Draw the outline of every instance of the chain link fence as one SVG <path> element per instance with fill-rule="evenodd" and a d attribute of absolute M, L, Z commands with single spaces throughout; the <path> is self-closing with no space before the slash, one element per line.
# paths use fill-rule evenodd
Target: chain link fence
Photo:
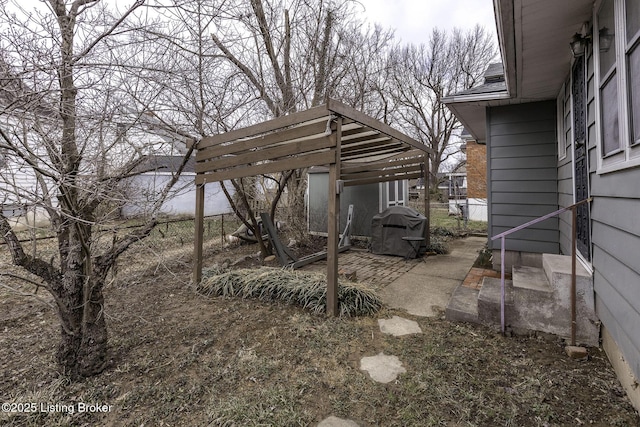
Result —
<path fill-rule="evenodd" d="M 135 244 L 119 258 L 112 273 L 113 277 L 128 277 L 134 272 L 141 274 L 155 274 L 159 271 L 173 272 L 183 270 L 190 271 L 194 247 L 195 223 L 194 218 L 176 218 L 166 220 L 157 225 L 148 237 Z M 205 217 L 203 221 L 203 249 L 205 254 L 213 253 L 222 249 L 226 242 L 226 236 L 234 232 L 240 224 L 236 217 L 233 213 Z M 119 229 L 118 233 L 126 233 L 126 229 Z"/>
<path fill-rule="evenodd" d="M 112 272 L 112 280 L 126 277 L 130 281 L 137 275 L 155 273 L 162 270 L 174 272 L 190 268 L 193 253 L 194 237 L 194 219 L 190 217 L 165 218 L 154 228 L 149 236 L 132 245 L 118 260 Z M 430 202 L 430 222 L 433 235 L 457 235 L 471 233 L 487 233 L 487 222 L 470 220 L 464 216 L 464 208 L 470 209 L 468 201 L 461 210 L 452 209 L 449 203 Z M 26 252 L 30 255 L 55 263 L 58 256 L 57 239 L 47 225 L 31 225 L 27 224 L 22 225 L 17 233 Z M 204 217 L 203 238 L 203 248 L 205 256 L 221 250 L 227 242 L 227 236 L 235 232 L 241 224 L 233 212 Z M 91 245 L 100 253 L 106 249 L 115 241 L 140 227 L 142 220 L 129 219 L 95 227 Z M 0 240 L 0 263 L 11 263 L 10 255 L 3 240 Z M 410 200 L 409 206 L 424 214 L 424 200 Z"/>
<path fill-rule="evenodd" d="M 474 202 L 468 202 L 464 200 L 460 200 L 452 203 L 445 203 L 431 200 L 429 208 L 430 225 L 432 229 L 445 229 L 456 234 L 473 233 L 487 233 L 487 221 L 483 220 L 486 217 L 486 203 Z M 411 200 L 408 206 L 423 214 L 425 213 L 424 204 L 424 200 Z M 472 219 L 469 217 L 480 217 L 481 219 Z"/>
<path fill-rule="evenodd" d="M 165 218 L 154 228 L 149 236 L 133 244 L 118 260 L 112 272 L 112 279 L 117 280 L 125 276 L 129 281 L 136 276 L 162 270 L 173 271 L 177 268 L 183 267 L 188 268 L 192 258 L 195 227 L 194 218 L 182 217 L 178 218 Z M 56 263 L 58 255 L 57 239 L 48 226 L 23 224 L 15 229 L 26 253 L 32 256 Z M 241 224 L 233 213 L 204 217 L 203 238 L 205 252 L 214 252 L 223 248 L 226 241 L 226 236 L 233 233 Z M 119 238 L 123 237 L 137 229 L 143 224 L 143 220 L 132 219 L 113 222 L 108 225 L 102 225 L 94 228 L 91 245 L 99 253 L 105 250 Z M 4 241 L 0 239 L 0 263 L 11 263 L 10 255 Z"/>

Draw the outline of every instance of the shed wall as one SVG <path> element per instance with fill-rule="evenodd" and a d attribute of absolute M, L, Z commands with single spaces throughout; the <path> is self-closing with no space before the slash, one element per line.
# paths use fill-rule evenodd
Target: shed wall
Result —
<path fill-rule="evenodd" d="M 126 204 L 122 207 L 121 212 L 124 217 L 131 217 L 145 214 L 152 206 L 157 194 L 171 178 L 170 174 L 155 173 L 138 175 L 132 178 L 129 183 L 130 190 Z M 196 193 L 193 174 L 183 174 L 179 179 L 169 197 L 161 207 L 160 212 L 169 215 L 180 215 L 193 216 L 195 212 L 195 197 Z M 205 185 L 205 196 L 204 215 L 208 216 L 233 212 L 218 182 Z M 235 192 L 230 184 L 226 186 L 231 194 Z"/>
<path fill-rule="evenodd" d="M 359 236 L 371 236 L 371 219 L 379 212 L 380 196 L 380 185 L 376 183 L 366 185 L 345 187 L 340 199 L 340 232 L 345 228 L 349 204 L 354 204 L 354 213 L 352 221 L 352 235 Z M 310 173 L 308 177 L 308 197 L 307 210 L 309 231 L 313 233 L 327 233 L 327 211 L 328 201 L 327 197 L 328 181 L 328 173 Z"/>

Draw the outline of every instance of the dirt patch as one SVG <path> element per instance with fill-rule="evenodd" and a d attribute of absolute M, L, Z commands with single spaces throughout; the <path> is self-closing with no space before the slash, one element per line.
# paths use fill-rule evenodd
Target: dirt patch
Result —
<path fill-rule="evenodd" d="M 566 356 L 561 342 L 535 337 L 506 337 L 481 326 L 449 323 L 440 318 L 417 318 L 386 309 L 375 318 L 328 318 L 283 304 L 196 295 L 189 283 L 190 254 L 185 254 L 159 268 L 145 268 L 143 274 L 112 282 L 105 291 L 110 339 L 110 363 L 103 375 L 73 384 L 58 374 L 54 361 L 59 325 L 53 308 L 33 298 L 0 290 L 0 364 L 4 373 L 0 379 L 1 401 L 16 404 L 37 403 L 39 411 L 32 414 L 1 413 L 1 425 L 131 425 L 312 425 L 330 415 L 353 419 L 363 426 L 450 425 L 638 425 L 639 421 L 601 349 L 590 349 L 589 361 L 575 361 Z M 381 353 L 397 356 L 408 372 L 389 384 L 377 384 L 359 369 L 360 358 Z M 417 320 L 424 334 L 396 337 L 380 334 L 377 317 L 391 318 L 394 314 Z M 236 260 L 259 251 L 253 244 L 210 253 L 207 264 L 227 259 Z M 79 404 L 109 405 L 109 412 L 76 412 Z M 42 403 L 51 408 L 56 410 L 40 412 Z M 32 292 L 33 288 L 21 287 L 24 292 Z M 73 415 L 63 409 L 75 408 Z M 49 301 L 41 290 L 38 295 Z"/>

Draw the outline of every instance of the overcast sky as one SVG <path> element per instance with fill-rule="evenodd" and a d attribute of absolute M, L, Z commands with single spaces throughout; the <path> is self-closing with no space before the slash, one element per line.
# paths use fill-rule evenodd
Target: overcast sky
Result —
<path fill-rule="evenodd" d="M 365 9 L 365 15 L 370 22 L 380 24 L 384 27 L 395 28 L 396 37 L 404 42 L 421 43 L 426 42 L 432 29 L 436 27 L 445 30 L 450 30 L 456 27 L 463 29 L 473 28 L 477 23 L 493 33 L 497 43 L 492 0 L 359 0 Z"/>
<path fill-rule="evenodd" d="M 378 23 L 387 28 L 394 28 L 396 37 L 404 42 L 421 43 L 426 42 L 432 29 L 436 27 L 445 30 L 450 30 L 456 27 L 463 29 L 473 28 L 474 24 L 480 24 L 495 35 L 495 25 L 492 0 L 356 0 L 360 5 L 355 8 L 363 10 L 365 19 L 372 23 Z M 40 4 L 40 0 L 14 0 L 29 10 Z M 131 4 L 134 0 L 107 0 L 115 4 Z"/>

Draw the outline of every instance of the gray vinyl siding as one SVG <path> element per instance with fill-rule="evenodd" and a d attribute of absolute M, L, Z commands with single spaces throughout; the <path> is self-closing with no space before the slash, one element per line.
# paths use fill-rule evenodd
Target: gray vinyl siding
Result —
<path fill-rule="evenodd" d="M 556 134 L 556 105 L 554 101 L 532 103 L 488 108 L 487 114 L 487 134 L 489 198 L 489 233 L 493 236 L 558 209 L 558 172 Z M 559 253 L 558 219 L 554 218 L 515 233 L 506 240 L 506 249 L 518 251 L 542 253 Z M 492 248 L 499 249 L 499 241 L 493 243 Z"/>
<path fill-rule="evenodd" d="M 593 56 L 588 62 L 588 105 L 587 112 L 590 182 L 590 193 L 593 198 L 591 209 L 592 262 L 596 307 L 596 313 L 616 342 L 633 371 L 636 378 L 640 378 L 640 307 L 640 217 L 637 213 L 640 206 L 640 168 L 637 167 L 604 174 L 597 174 L 597 153 L 596 98 L 597 85 L 594 79 Z"/>
<path fill-rule="evenodd" d="M 596 295 L 596 310 L 597 314 L 624 354 L 636 377 L 640 379 L 640 301 L 640 217 L 637 213 L 640 202 L 640 168 L 634 168 L 601 175 L 593 173 L 591 178 L 593 202 L 591 213 L 594 279 L 594 288 Z"/>
<path fill-rule="evenodd" d="M 597 85 L 594 79 L 594 58 L 590 54 L 587 61 L 587 134 L 590 194 L 593 198 L 591 210 L 592 267 L 597 315 L 616 342 L 632 369 L 636 378 L 640 378 L 640 327 L 640 276 L 640 217 L 636 213 L 640 204 L 640 167 L 604 174 L 597 174 L 597 129 L 596 97 Z M 574 201 L 573 164 L 573 140 L 565 158 L 558 160 L 558 203 L 562 208 L 571 205 Z M 571 213 L 560 215 L 560 251 L 565 254 L 571 254 Z"/>

